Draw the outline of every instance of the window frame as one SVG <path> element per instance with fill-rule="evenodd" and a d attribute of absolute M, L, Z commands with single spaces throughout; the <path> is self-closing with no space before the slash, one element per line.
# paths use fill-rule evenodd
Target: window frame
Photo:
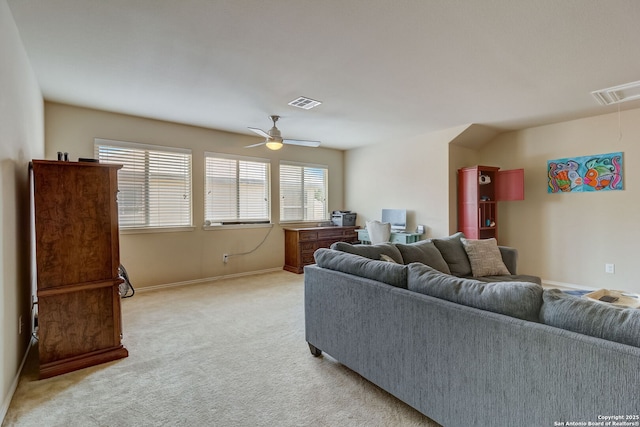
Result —
<path fill-rule="evenodd" d="M 144 210 L 144 224 L 135 222 L 131 225 L 122 224 L 119 213 L 119 231 L 124 234 L 133 233 L 147 233 L 181 231 L 193 230 L 193 155 L 191 149 L 156 145 L 100 138 L 94 138 L 94 155 L 97 160 L 104 163 L 123 163 L 116 160 L 100 159 L 100 147 L 114 147 L 114 148 L 135 150 L 143 152 L 146 160 L 151 152 L 170 154 L 179 154 L 186 155 L 185 182 L 185 194 L 188 201 L 186 208 L 188 220 L 183 223 L 152 225 L 151 216 L 156 215 L 162 215 L 162 213 L 154 213 L 149 203 L 149 193 L 151 172 L 149 162 L 145 160 L 143 173 L 144 179 L 140 182 L 134 180 L 132 185 L 138 185 L 142 184 L 144 201 L 142 205 Z M 118 201 L 123 200 L 121 186 L 125 180 L 121 177 L 123 170 L 127 170 L 125 165 L 118 172 Z M 183 162 L 176 163 L 184 166 Z M 184 205 L 179 209 L 185 209 Z M 119 212 L 122 207 L 118 206 Z M 183 212 L 180 216 L 185 216 Z"/>
<path fill-rule="evenodd" d="M 280 204 L 279 209 L 279 224 L 304 223 L 314 223 L 330 221 L 329 204 L 329 165 L 284 160 L 281 160 L 279 163 L 279 200 Z M 283 166 L 302 167 L 303 175 L 300 184 L 302 188 L 301 194 L 304 192 L 304 186 L 305 182 L 304 173 L 305 169 L 320 169 L 324 170 L 323 174 L 324 188 L 324 201 L 323 218 L 317 218 L 311 219 L 305 218 L 308 209 L 304 204 L 304 198 L 303 196 L 302 204 L 303 218 L 295 219 L 283 219 L 284 199 L 282 181 L 283 174 L 282 173 Z"/>
<path fill-rule="evenodd" d="M 203 229 L 208 230 L 240 228 L 260 228 L 273 226 L 272 213 L 272 189 L 271 160 L 267 158 L 206 151 L 203 156 L 204 164 L 203 174 L 204 186 L 203 212 L 204 222 Z M 218 159 L 231 160 L 236 162 L 235 173 L 236 171 L 235 184 L 235 200 L 236 218 L 207 218 L 208 200 L 209 186 L 208 188 L 209 172 L 207 162 L 209 158 Z M 265 166 L 264 174 L 265 182 L 262 189 L 266 198 L 263 208 L 267 216 L 264 218 L 255 219 L 243 218 L 239 216 L 241 196 L 240 162 L 257 163 Z"/>

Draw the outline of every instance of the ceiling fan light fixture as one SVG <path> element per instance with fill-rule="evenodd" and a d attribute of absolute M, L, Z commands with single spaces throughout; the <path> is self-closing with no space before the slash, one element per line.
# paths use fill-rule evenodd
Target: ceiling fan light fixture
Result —
<path fill-rule="evenodd" d="M 270 116 L 274 126 L 267 132 L 258 128 L 249 127 L 248 129 L 257 134 L 265 138 L 264 142 L 259 143 L 246 146 L 246 148 L 250 148 L 262 145 L 266 145 L 267 148 L 271 150 L 278 150 L 282 148 L 284 144 L 297 145 L 307 147 L 317 147 L 320 145 L 320 141 L 301 140 L 293 139 L 286 139 L 282 138 L 280 130 L 277 128 L 276 123 L 280 117 L 277 115 Z"/>
<path fill-rule="evenodd" d="M 266 145 L 267 148 L 271 150 L 278 150 L 282 148 L 283 147 L 283 143 L 282 141 L 274 140 L 268 140 L 265 145 Z"/>

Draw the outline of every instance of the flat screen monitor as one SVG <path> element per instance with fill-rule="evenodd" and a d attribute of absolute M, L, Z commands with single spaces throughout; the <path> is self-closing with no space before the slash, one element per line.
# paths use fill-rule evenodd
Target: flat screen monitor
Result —
<path fill-rule="evenodd" d="M 406 229 L 406 221 L 407 211 L 404 209 L 382 209 L 382 221 L 383 223 L 387 222 L 391 224 L 391 231 L 398 232 L 404 232 Z"/>

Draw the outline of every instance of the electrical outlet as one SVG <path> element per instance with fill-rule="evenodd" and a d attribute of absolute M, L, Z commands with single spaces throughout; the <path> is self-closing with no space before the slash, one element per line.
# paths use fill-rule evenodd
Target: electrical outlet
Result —
<path fill-rule="evenodd" d="M 228 261 L 229 255 L 225 253 L 224 255 L 223 253 L 223 263 L 225 263 L 225 265 Z"/>
<path fill-rule="evenodd" d="M 607 263 L 606 265 L 605 263 L 605 272 L 610 274 L 614 274 L 615 272 L 615 266 L 616 265 Z"/>

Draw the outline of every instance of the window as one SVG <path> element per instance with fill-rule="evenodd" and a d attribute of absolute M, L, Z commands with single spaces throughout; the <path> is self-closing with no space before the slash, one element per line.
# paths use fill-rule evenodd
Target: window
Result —
<path fill-rule="evenodd" d="M 160 228 L 192 226 L 191 173 L 191 150 L 101 139 L 94 139 L 95 157 L 101 162 L 122 164 L 123 168 L 118 171 L 118 200 L 119 224 L 121 229 L 148 228 Z"/>
<path fill-rule="evenodd" d="M 205 153 L 205 220 L 207 224 L 227 224 L 270 223 L 270 161 L 266 159 L 211 153 Z"/>
<path fill-rule="evenodd" d="M 327 166 L 314 165 L 285 162 L 280 163 L 280 221 L 308 221 L 327 220 L 329 216 L 327 202 L 328 170 Z"/>

